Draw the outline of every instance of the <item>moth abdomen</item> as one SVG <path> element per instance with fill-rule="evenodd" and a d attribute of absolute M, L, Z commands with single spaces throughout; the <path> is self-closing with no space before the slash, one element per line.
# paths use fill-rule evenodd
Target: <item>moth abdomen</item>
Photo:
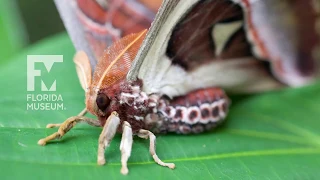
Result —
<path fill-rule="evenodd" d="M 174 98 L 170 101 L 165 102 L 164 100 L 160 100 L 160 104 L 164 104 L 165 105 L 160 105 L 158 111 L 160 119 L 163 120 L 167 132 L 173 132 L 185 134 L 194 133 L 199 133 L 211 129 L 224 120 L 227 114 L 229 105 L 229 100 L 225 94 L 222 89 L 216 88 L 207 88 L 193 91 L 184 96 L 181 96 Z"/>

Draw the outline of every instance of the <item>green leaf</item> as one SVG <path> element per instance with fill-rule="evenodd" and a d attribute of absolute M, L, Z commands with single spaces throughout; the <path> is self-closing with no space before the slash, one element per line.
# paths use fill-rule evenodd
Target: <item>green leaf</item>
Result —
<path fill-rule="evenodd" d="M 319 120 L 320 84 L 297 89 L 290 89 L 243 97 L 234 98 L 230 113 L 225 124 L 217 130 L 197 135 L 188 136 L 171 134 L 167 135 L 157 135 L 157 152 L 160 158 L 167 162 L 173 162 L 177 165 L 175 171 L 155 164 L 148 151 L 148 141 L 137 138 L 134 139 L 133 151 L 128 164 L 130 172 L 128 176 L 120 175 L 120 135 L 117 135 L 106 152 L 107 164 L 101 167 L 96 164 L 98 139 L 101 129 L 82 124 L 74 128 L 61 139 L 53 142 L 44 147 L 37 145 L 38 140 L 56 131 L 58 129 L 46 129 L 45 124 L 50 123 L 58 123 L 80 112 L 84 107 L 84 93 L 80 86 L 72 60 L 74 49 L 67 35 L 63 34 L 38 44 L 22 52 L 5 65 L 0 67 L 1 84 L 0 153 L 0 179 L 114 179 L 118 178 L 155 179 L 284 179 L 317 179 L 320 175 L 319 167 L 320 163 L 320 145 Z M 27 94 L 39 94 L 44 93 L 39 90 L 41 79 L 48 87 L 55 79 L 57 84 L 57 91 L 53 94 L 61 94 L 65 109 L 52 111 L 39 110 L 37 111 L 27 110 L 27 105 L 31 100 L 27 101 Z M 64 55 L 64 62 L 54 64 L 50 72 L 46 71 L 43 63 L 37 63 L 35 68 L 41 70 L 41 77 L 36 77 L 36 92 L 27 92 L 27 55 L 43 54 Z"/>

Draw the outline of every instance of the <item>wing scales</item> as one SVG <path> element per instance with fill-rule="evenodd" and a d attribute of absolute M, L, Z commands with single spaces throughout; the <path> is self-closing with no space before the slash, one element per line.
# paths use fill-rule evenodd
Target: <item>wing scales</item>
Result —
<path fill-rule="evenodd" d="M 92 86 L 97 89 L 103 89 L 112 86 L 112 85 L 125 77 L 131 65 L 131 64 L 135 57 L 146 34 L 147 30 L 142 31 L 142 32 L 126 36 L 114 43 L 104 51 L 104 53 L 102 57 L 99 61 L 93 76 L 93 82 Z"/>

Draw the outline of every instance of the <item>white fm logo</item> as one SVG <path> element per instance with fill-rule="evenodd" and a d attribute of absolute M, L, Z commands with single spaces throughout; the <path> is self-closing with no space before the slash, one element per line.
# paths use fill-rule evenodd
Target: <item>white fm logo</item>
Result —
<path fill-rule="evenodd" d="M 35 69 L 35 63 L 40 63 L 38 62 L 44 63 L 45 67 L 49 73 L 52 67 L 55 62 L 63 62 L 63 55 L 28 55 L 27 58 L 27 91 L 35 91 L 35 77 L 37 76 L 41 76 L 41 71 Z M 41 91 L 56 91 L 56 79 L 53 83 L 49 89 L 47 87 L 41 79 Z"/>

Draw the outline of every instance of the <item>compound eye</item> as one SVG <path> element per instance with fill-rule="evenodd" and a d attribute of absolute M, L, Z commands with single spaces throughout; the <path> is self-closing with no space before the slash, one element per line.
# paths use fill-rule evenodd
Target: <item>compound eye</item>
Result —
<path fill-rule="evenodd" d="M 102 94 L 98 94 L 96 101 L 96 103 L 99 109 L 103 111 L 105 111 L 105 109 L 109 106 L 110 102 L 110 100 L 106 95 L 101 93 Z"/>

